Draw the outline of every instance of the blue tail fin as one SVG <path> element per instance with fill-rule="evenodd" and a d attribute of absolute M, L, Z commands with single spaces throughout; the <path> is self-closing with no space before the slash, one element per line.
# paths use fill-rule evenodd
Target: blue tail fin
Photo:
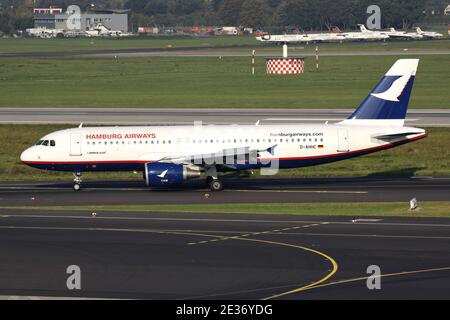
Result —
<path fill-rule="evenodd" d="M 396 61 L 394 65 L 389 70 L 381 80 L 348 119 L 345 123 L 354 122 L 350 120 L 399 120 L 394 122 L 400 125 L 403 125 L 407 110 L 419 59 L 401 59 Z"/>

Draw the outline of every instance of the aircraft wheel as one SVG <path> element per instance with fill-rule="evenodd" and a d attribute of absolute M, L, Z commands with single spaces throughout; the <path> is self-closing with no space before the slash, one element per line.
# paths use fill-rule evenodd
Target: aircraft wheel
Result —
<path fill-rule="evenodd" d="M 210 190 L 213 191 L 219 191 L 223 190 L 223 184 L 221 180 L 217 179 L 212 179 L 209 183 Z"/>
<path fill-rule="evenodd" d="M 79 191 L 81 188 L 80 184 L 74 184 L 73 187 L 74 191 Z"/>

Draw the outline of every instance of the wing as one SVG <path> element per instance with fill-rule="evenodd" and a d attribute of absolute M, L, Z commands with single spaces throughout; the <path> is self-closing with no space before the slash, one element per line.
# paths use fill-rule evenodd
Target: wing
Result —
<path fill-rule="evenodd" d="M 258 163 L 258 157 L 266 157 L 270 155 L 274 155 L 276 145 L 267 148 L 257 149 L 252 149 L 248 146 L 246 147 L 223 149 L 210 153 L 179 155 L 168 156 L 168 155 L 161 156 L 157 159 L 153 159 L 152 161 L 163 162 L 192 164 L 204 167 L 209 167 L 215 165 L 232 165 L 242 163 Z"/>

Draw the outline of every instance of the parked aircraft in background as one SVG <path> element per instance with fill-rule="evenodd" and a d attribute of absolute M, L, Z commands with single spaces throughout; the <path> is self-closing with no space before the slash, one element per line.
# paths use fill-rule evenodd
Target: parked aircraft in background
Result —
<path fill-rule="evenodd" d="M 429 31 L 422 31 L 420 27 L 417 27 L 416 30 L 417 34 L 421 35 L 426 38 L 433 39 L 442 38 L 443 36 L 443 34 L 435 32 Z"/>
<path fill-rule="evenodd" d="M 112 30 L 100 23 L 99 23 L 86 30 L 85 32 L 87 37 L 127 37 L 133 35 L 130 33 L 123 32 L 120 30 Z"/>
<path fill-rule="evenodd" d="M 148 186 L 153 187 L 179 186 L 186 180 L 204 175 L 211 190 L 216 191 L 223 189 L 223 183 L 218 174 L 221 172 L 254 169 L 261 169 L 262 173 L 272 174 L 279 169 L 312 166 L 351 158 L 387 149 L 423 138 L 427 135 L 423 129 L 403 126 L 419 60 L 415 59 L 401 59 L 396 61 L 382 79 L 347 119 L 336 124 L 308 125 L 297 124 L 289 125 L 260 125 L 259 121 L 254 125 L 163 126 L 95 127 L 81 127 L 57 131 L 47 134 L 36 143 L 21 154 L 21 161 L 29 166 L 45 170 L 68 171 L 74 173 L 74 190 L 80 190 L 82 172 L 93 171 L 141 171 Z"/>
<path fill-rule="evenodd" d="M 389 38 L 389 35 L 379 31 L 369 30 L 363 25 L 361 24 L 359 25 L 360 29 L 360 39 L 365 40 L 385 40 Z"/>
<path fill-rule="evenodd" d="M 360 32 L 341 32 L 338 27 L 333 27 L 333 32 L 327 33 L 296 34 L 282 35 L 274 35 L 266 34 L 255 37 L 259 41 L 266 42 L 287 43 L 291 43 L 326 42 L 344 41 L 369 40 L 384 40 L 389 38 L 388 35 L 378 31 L 367 30 L 364 25 L 360 25 Z"/>
<path fill-rule="evenodd" d="M 28 28 L 30 29 L 26 29 L 26 32 L 29 36 L 41 38 L 56 38 L 59 34 L 63 35 L 64 34 L 64 30 L 60 29 L 37 28 Z"/>
<path fill-rule="evenodd" d="M 387 35 L 391 38 L 396 39 L 422 39 L 423 37 L 424 36 L 417 33 L 410 33 L 403 31 L 398 31 L 394 29 L 396 28 L 390 28 L 389 31 L 383 31 L 382 33 L 386 34 Z"/>

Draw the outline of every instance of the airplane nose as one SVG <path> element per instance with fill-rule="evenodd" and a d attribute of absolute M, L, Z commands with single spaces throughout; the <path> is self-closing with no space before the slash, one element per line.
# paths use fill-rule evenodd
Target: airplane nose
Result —
<path fill-rule="evenodd" d="M 21 153 L 20 160 L 25 163 L 25 162 L 30 161 L 30 153 L 31 153 L 29 148 L 25 150 Z"/>

